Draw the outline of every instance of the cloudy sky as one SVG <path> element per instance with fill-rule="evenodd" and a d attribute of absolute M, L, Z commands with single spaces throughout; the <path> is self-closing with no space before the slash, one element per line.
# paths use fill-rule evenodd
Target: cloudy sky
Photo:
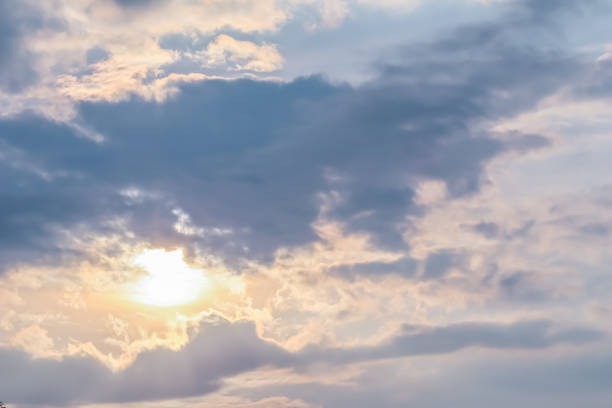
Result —
<path fill-rule="evenodd" d="M 0 399 L 13 408 L 449 408 L 609 408 L 612 401 L 612 139 L 612 1 L 601 0 L 0 0 Z"/>

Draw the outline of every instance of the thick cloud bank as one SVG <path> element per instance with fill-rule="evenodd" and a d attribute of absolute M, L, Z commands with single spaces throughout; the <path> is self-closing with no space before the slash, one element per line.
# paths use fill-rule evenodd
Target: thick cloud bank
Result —
<path fill-rule="evenodd" d="M 0 139 L 5 147 L 2 221 L 12 232 L 11 245 L 32 248 L 32 241 L 39 240 L 53 227 L 68 228 L 79 223 L 95 223 L 112 214 L 130 217 L 134 229 L 148 238 L 161 237 L 179 242 L 180 236 L 172 238 L 174 217 L 167 207 L 172 204 L 186 212 L 194 224 L 232 231 L 231 238 L 208 237 L 208 245 L 223 246 L 226 253 L 265 257 L 280 247 L 303 244 L 315 238 L 311 225 L 321 212 L 321 194 L 337 193 L 339 197 L 325 216 L 345 223 L 350 230 L 369 232 L 379 244 L 396 248 L 403 246 L 400 228 L 406 215 L 420 212 L 414 201 L 414 186 L 420 179 L 444 181 L 452 197 L 460 197 L 477 191 L 486 178 L 482 167 L 493 158 L 508 151 L 522 152 L 548 145 L 545 137 L 520 134 L 502 135 L 489 132 L 482 124 L 523 112 L 576 76 L 581 66 L 566 55 L 513 44 L 513 33 L 522 26 L 510 20 L 494 26 L 482 25 L 466 27 L 436 42 L 406 49 L 395 62 L 382 65 L 379 78 L 359 87 L 332 84 L 319 77 L 304 78 L 288 83 L 259 82 L 250 80 L 214 81 L 183 85 L 176 96 L 162 103 L 144 101 L 136 97 L 121 103 L 87 103 L 80 105 L 80 126 L 105 138 L 99 144 L 78 136 L 73 128 L 26 116 L 0 122 Z M 158 197 L 126 208 L 120 201 L 119 192 L 129 189 Z M 40 247 L 53 246 L 45 241 Z"/>
<path fill-rule="evenodd" d="M 431 328 L 410 327 L 384 344 L 375 347 L 319 350 L 307 349 L 292 354 L 258 337 L 252 324 L 247 322 L 231 323 L 221 320 L 202 324 L 198 333 L 186 347 L 179 351 L 160 349 L 142 353 L 130 367 L 118 373 L 111 372 L 94 359 L 73 357 L 58 361 L 42 359 L 33 360 L 24 353 L 6 349 L 0 350 L 3 363 L 0 367 L 0 375 L 4 380 L 0 385 L 0 393 L 8 400 L 25 404 L 51 404 L 60 406 L 73 403 L 125 402 L 180 398 L 206 394 L 217 390 L 224 378 L 265 366 L 303 369 L 309 365 L 325 363 L 331 366 L 398 357 L 448 353 L 469 347 L 509 349 L 538 349 L 560 344 L 582 344 L 602 339 L 603 333 L 581 328 L 553 328 L 550 322 L 540 321 L 521 322 L 509 325 L 483 324 L 460 324 L 447 327 Z"/>

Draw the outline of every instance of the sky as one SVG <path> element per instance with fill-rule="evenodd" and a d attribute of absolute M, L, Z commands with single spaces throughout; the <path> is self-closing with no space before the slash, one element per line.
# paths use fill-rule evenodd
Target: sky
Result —
<path fill-rule="evenodd" d="M 612 173 L 612 1 L 603 0 L 0 0 L 0 399 L 11 408 L 517 408 L 609 408 L 612 402 Z"/>

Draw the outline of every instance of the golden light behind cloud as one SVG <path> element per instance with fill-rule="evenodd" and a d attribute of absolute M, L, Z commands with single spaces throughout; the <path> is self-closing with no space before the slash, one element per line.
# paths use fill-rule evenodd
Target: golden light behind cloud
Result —
<path fill-rule="evenodd" d="M 134 264 L 144 269 L 148 274 L 140 279 L 130 287 L 130 298 L 135 301 L 146 304 L 163 307 L 175 306 L 187 304 L 197 300 L 206 290 L 210 285 L 204 271 L 189 266 L 183 259 L 183 251 L 179 249 L 172 251 L 167 251 L 163 249 L 149 249 L 144 251 L 133 260 Z"/>

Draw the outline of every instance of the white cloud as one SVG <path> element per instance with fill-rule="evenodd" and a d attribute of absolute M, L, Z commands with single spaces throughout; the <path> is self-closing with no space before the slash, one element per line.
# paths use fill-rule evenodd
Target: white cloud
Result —
<path fill-rule="evenodd" d="M 204 66 L 227 66 L 230 70 L 241 71 L 268 72 L 276 71 L 282 68 L 284 60 L 274 45 L 267 44 L 259 45 L 249 41 L 240 41 L 236 40 L 230 36 L 222 34 L 218 36 L 212 41 L 208 45 L 206 49 L 195 54 L 196 58 L 202 61 Z"/>

